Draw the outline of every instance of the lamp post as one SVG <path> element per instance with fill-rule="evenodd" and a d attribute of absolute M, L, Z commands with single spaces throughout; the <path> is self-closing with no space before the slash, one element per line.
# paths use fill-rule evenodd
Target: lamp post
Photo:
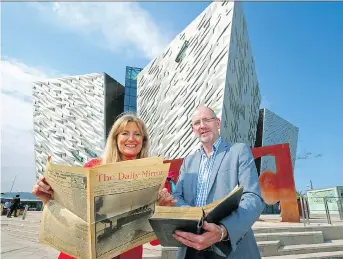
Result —
<path fill-rule="evenodd" d="M 308 185 L 307 183 L 307 187 L 309 190 L 313 190 L 313 187 L 311 179 Z"/>

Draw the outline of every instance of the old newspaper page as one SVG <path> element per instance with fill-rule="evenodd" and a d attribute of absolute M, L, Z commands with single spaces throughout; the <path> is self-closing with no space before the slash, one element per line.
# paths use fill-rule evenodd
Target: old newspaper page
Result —
<path fill-rule="evenodd" d="M 88 235 L 89 228 L 89 224 L 64 207 L 55 200 L 50 200 L 47 204 L 44 209 L 41 219 L 40 230 L 40 242 L 51 246 L 57 249 L 57 250 L 73 256 L 77 258 L 87 259 L 91 258 L 89 248 L 90 247 Z"/>
<path fill-rule="evenodd" d="M 107 165 L 100 168 L 94 168 L 89 171 L 90 191 L 89 198 L 91 202 L 91 212 L 89 222 L 91 222 L 92 258 L 110 258 L 139 245 L 149 242 L 156 238 L 148 219 L 153 215 L 156 201 L 158 197 L 158 191 L 165 182 L 170 165 L 159 162 L 160 164 L 127 166 L 123 163 L 118 163 L 115 170 L 112 169 L 112 165 Z"/>
<path fill-rule="evenodd" d="M 87 168 L 72 166 L 58 165 L 48 162 L 47 166 L 45 170 L 44 175 L 47 181 L 50 185 L 54 191 L 53 197 L 55 201 L 85 221 L 87 221 L 87 181 L 86 176 Z"/>
<path fill-rule="evenodd" d="M 41 226 L 40 241 L 74 257 L 83 259 L 94 258 L 104 259 L 111 258 L 139 245 L 146 243 L 156 238 L 148 220 L 154 212 L 156 201 L 158 197 L 158 191 L 163 185 L 167 176 L 170 164 L 163 164 L 163 158 L 147 158 L 104 165 L 92 168 L 86 168 L 56 165 L 49 162 L 46 168 L 45 174 L 47 181 L 52 187 L 54 191 L 54 200 L 50 201 L 44 208 L 41 220 Z"/>

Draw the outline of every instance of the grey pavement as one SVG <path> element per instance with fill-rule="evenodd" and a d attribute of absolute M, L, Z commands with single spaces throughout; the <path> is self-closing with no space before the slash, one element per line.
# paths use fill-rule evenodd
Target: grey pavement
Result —
<path fill-rule="evenodd" d="M 39 243 L 39 220 L 41 213 L 39 212 L 29 212 L 26 219 L 22 221 L 22 217 L 16 217 L 8 218 L 5 216 L 1 216 L 1 259 L 15 259 L 19 258 L 36 259 L 57 259 L 59 252 L 55 249 L 50 247 Z"/>
<path fill-rule="evenodd" d="M 56 259 L 59 253 L 57 250 L 46 245 L 39 243 L 39 228 L 41 212 L 29 212 L 25 220 L 20 217 L 14 218 L 6 218 L 6 216 L 1 216 L 1 258 L 6 259 L 15 259 L 19 258 L 32 259 Z M 262 215 L 261 220 L 255 223 L 253 227 L 254 231 L 258 231 L 258 229 L 267 229 L 297 227 L 301 227 L 305 225 L 302 223 L 280 223 L 281 219 L 279 215 Z M 163 248 L 156 246 L 144 245 L 143 259 L 154 259 L 169 258 L 169 256 L 164 256 Z M 310 226 L 314 227 L 317 226 L 330 226 L 325 218 L 321 219 L 311 220 Z M 338 221 L 333 225 L 343 225 L 343 221 Z"/>
<path fill-rule="evenodd" d="M 1 258 L 4 259 L 27 258 L 30 259 L 56 259 L 59 253 L 57 250 L 30 240 L 26 240 L 23 238 L 17 238 L 13 235 L 9 235 L 7 231 L 3 232 L 1 229 Z"/>

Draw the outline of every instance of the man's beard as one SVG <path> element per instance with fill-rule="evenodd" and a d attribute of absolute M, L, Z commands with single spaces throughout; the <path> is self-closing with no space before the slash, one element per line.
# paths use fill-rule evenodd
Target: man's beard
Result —
<path fill-rule="evenodd" d="M 213 141 L 214 137 L 214 136 L 212 133 L 210 136 L 202 137 L 203 136 L 198 136 L 199 141 L 203 143 L 207 143 Z"/>

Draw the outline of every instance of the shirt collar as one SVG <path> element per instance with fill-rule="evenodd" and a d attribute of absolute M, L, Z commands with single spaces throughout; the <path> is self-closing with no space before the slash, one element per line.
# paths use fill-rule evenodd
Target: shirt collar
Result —
<path fill-rule="evenodd" d="M 217 150 L 222 141 L 222 137 L 220 135 L 215 143 L 214 142 L 212 149 L 213 147 L 213 151 L 212 154 L 216 153 Z M 202 145 L 201 145 L 200 149 L 201 155 L 206 155 L 206 154 Z"/>

